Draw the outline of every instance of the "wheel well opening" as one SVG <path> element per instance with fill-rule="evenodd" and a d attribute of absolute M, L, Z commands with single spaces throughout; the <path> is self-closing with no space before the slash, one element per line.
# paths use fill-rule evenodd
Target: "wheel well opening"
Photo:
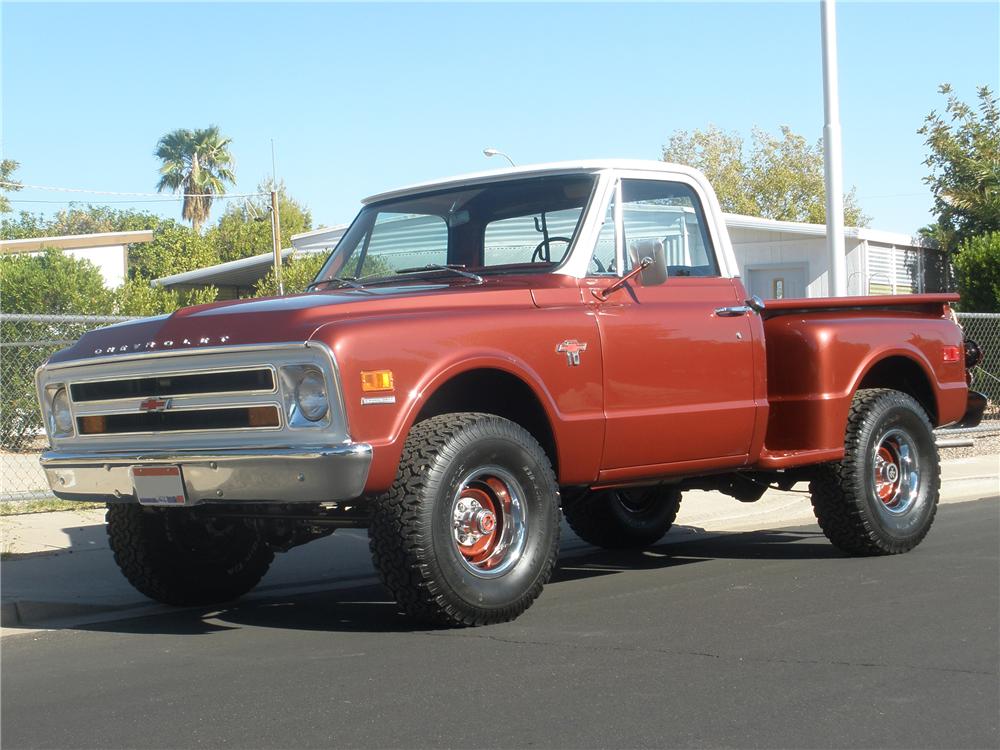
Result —
<path fill-rule="evenodd" d="M 859 389 L 874 388 L 888 388 L 900 391 L 908 394 L 917 400 L 927 413 L 933 425 L 938 425 L 936 399 L 930 382 L 921 367 L 913 360 L 900 356 L 893 356 L 880 361 L 867 372 L 858 386 Z"/>
<path fill-rule="evenodd" d="M 458 412 L 485 412 L 508 419 L 520 425 L 532 434 L 544 450 L 558 476 L 556 444 L 552 428 L 542 405 L 530 387 L 517 377 L 501 370 L 483 369 L 461 373 L 445 383 L 434 393 L 421 410 L 416 419 L 420 421 L 440 414 Z"/>

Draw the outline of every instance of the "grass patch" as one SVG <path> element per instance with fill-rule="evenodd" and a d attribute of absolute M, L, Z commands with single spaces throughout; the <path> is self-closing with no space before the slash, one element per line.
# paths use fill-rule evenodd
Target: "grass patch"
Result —
<path fill-rule="evenodd" d="M 0 516 L 8 516 L 24 514 L 73 510 L 97 509 L 105 507 L 104 503 L 72 501 L 63 500 L 53 497 L 51 498 L 23 501 L 12 501 L 0 502 Z"/>

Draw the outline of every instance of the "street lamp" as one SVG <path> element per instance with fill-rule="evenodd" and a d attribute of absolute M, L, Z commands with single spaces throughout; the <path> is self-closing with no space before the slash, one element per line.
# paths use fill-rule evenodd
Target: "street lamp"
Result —
<path fill-rule="evenodd" d="M 483 150 L 484 155 L 488 157 L 492 157 L 498 155 L 504 157 L 509 162 L 512 167 L 516 167 L 516 165 L 510 157 L 506 154 L 492 147 L 488 147 Z"/>

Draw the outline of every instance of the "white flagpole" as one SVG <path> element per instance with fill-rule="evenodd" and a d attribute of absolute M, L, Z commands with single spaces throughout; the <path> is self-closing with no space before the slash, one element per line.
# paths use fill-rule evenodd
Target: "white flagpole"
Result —
<path fill-rule="evenodd" d="M 829 296 L 847 296 L 847 278 L 844 236 L 842 153 L 839 105 L 835 0 L 821 0 L 825 126 L 823 131 L 826 201 L 827 245 L 830 269 L 828 291 Z"/>

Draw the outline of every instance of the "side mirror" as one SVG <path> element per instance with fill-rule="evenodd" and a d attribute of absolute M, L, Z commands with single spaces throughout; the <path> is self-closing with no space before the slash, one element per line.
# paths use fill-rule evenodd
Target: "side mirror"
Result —
<path fill-rule="evenodd" d="M 638 265 L 643 259 L 649 259 L 650 263 L 643 268 L 640 277 L 643 286 L 653 286 L 662 284 L 667 280 L 668 274 L 664 249 L 662 241 L 654 239 L 645 239 L 631 243 L 629 250 L 633 266 Z"/>

